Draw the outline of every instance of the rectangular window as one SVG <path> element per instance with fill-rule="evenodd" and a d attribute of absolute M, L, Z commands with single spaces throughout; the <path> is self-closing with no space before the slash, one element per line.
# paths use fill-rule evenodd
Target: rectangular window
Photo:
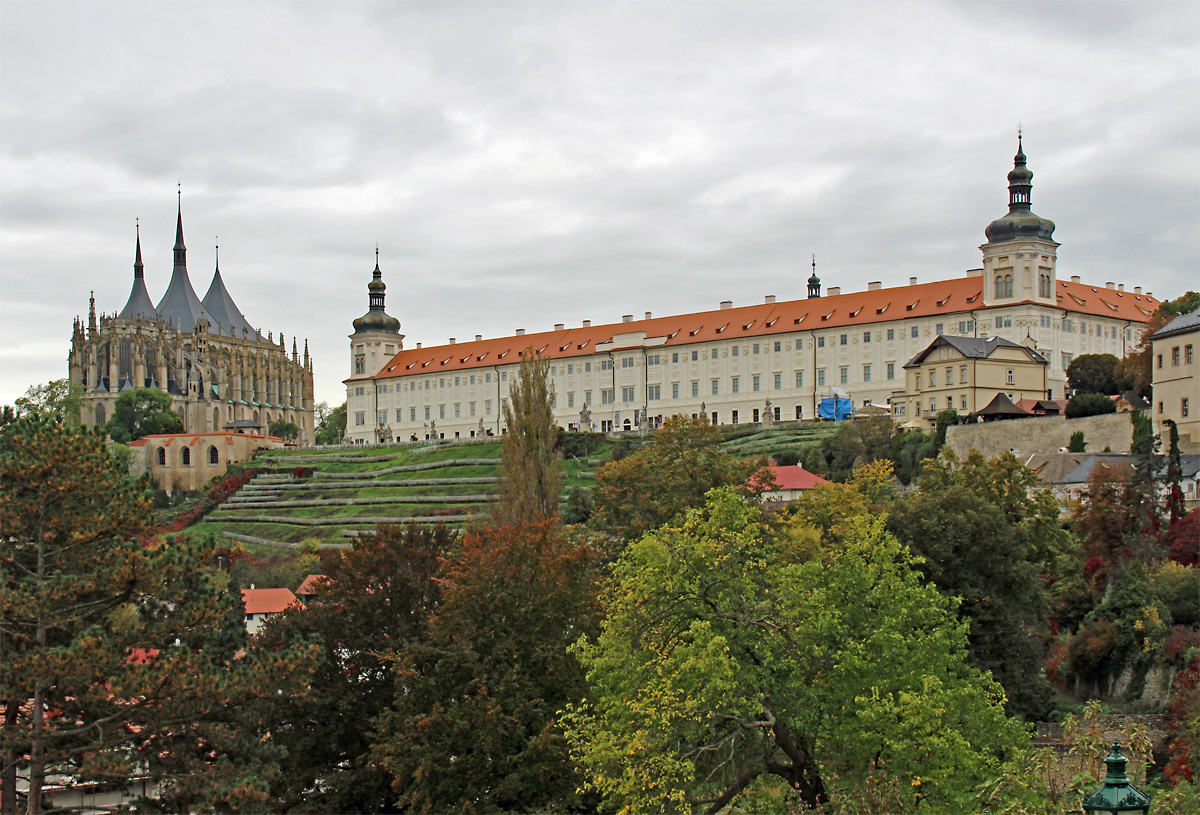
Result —
<path fill-rule="evenodd" d="M 936 370 L 932 368 L 929 372 L 929 387 L 932 388 L 936 387 Z"/>
<path fill-rule="evenodd" d="M 485 415 L 492 415 L 492 400 L 485 400 L 485 406 L 484 411 Z"/>
<path fill-rule="evenodd" d="M 424 420 L 430 420 L 430 415 L 431 407 L 427 404 L 424 408 Z"/>
<path fill-rule="evenodd" d="M 775 353 L 781 352 L 781 341 L 775 341 L 773 347 Z"/>
<path fill-rule="evenodd" d="M 964 366 L 960 368 L 960 384 L 968 384 L 968 367 Z"/>
<path fill-rule="evenodd" d="M 798 390 L 803 388 L 803 371 L 795 371 L 795 386 Z"/>
<path fill-rule="evenodd" d="M 1190 413 L 1190 402 L 1189 398 L 1184 397 L 1181 401 L 1181 417 L 1185 418 L 1189 417 Z"/>
<path fill-rule="evenodd" d="M 1069 353 L 1061 353 L 1061 360 L 1062 368 L 1065 372 L 1068 369 L 1072 361 L 1073 355 Z M 1161 354 L 1159 358 L 1161 368 Z"/>
<path fill-rule="evenodd" d="M 402 409 L 395 409 L 395 421 L 398 425 L 403 422 L 403 413 Z"/>
<path fill-rule="evenodd" d="M 823 387 L 826 383 L 825 369 L 817 369 L 817 383 L 818 387 Z"/>
<path fill-rule="evenodd" d="M 507 371 L 502 371 L 500 374 L 500 378 L 501 382 L 503 382 L 507 381 Z"/>
<path fill-rule="evenodd" d="M 678 352 L 674 352 L 673 354 L 672 352 L 672 363 L 678 363 L 679 361 L 679 356 Z"/>
<path fill-rule="evenodd" d="M 863 367 L 863 382 L 867 383 L 871 382 L 872 365 L 866 363 Z"/>
<path fill-rule="evenodd" d="M 355 426 L 361 426 L 365 425 L 365 412 L 355 412 Z"/>
<path fill-rule="evenodd" d="M 1011 385 L 1014 384 L 1014 369 L 1008 369 L 1006 379 L 1007 384 Z"/>
<path fill-rule="evenodd" d="M 411 406 L 410 411 L 410 421 L 415 423 L 416 419 L 416 408 Z"/>
<path fill-rule="evenodd" d="M 948 367 L 945 371 L 945 382 L 947 386 L 951 385 L 953 382 L 953 368 Z"/>
<path fill-rule="evenodd" d="M 735 376 L 731 378 L 731 392 L 735 394 L 740 392 L 740 378 Z"/>
<path fill-rule="evenodd" d="M 1177 346 L 1172 348 L 1171 354 L 1173 366 L 1178 366 L 1180 362 L 1180 347 Z"/>
<path fill-rule="evenodd" d="M 736 345 L 731 348 L 731 357 L 739 357 L 740 347 Z"/>
<path fill-rule="evenodd" d="M 825 347 L 825 338 L 826 337 L 822 336 L 817 338 L 817 345 L 819 349 Z"/>
<path fill-rule="evenodd" d="M 679 383 L 672 383 L 671 388 L 671 398 L 675 400 L 679 400 Z"/>
<path fill-rule="evenodd" d="M 872 340 L 872 335 L 870 331 L 863 332 L 862 341 L 865 343 L 870 343 Z"/>
<path fill-rule="evenodd" d="M 572 409 L 575 405 L 575 392 L 569 391 L 567 395 L 567 407 Z"/>
<path fill-rule="evenodd" d="M 1080 326 L 1080 334 L 1084 335 L 1088 335 L 1088 325 L 1085 321 L 1081 321 Z"/>
<path fill-rule="evenodd" d="M 919 338 L 919 327 L 915 325 L 911 327 L 911 338 Z"/>
<path fill-rule="evenodd" d="M 760 343 L 754 343 L 752 347 L 752 353 L 756 355 L 760 353 Z"/>
<path fill-rule="evenodd" d="M 889 362 L 886 366 L 886 372 L 888 380 L 895 380 L 895 363 Z"/>
<path fill-rule="evenodd" d="M 615 391 L 612 389 L 601 389 L 601 401 L 602 405 L 606 405 L 613 404 L 615 400 Z"/>
<path fill-rule="evenodd" d="M 695 362 L 699 360 L 699 351 L 694 349 L 691 353 L 691 361 Z"/>
<path fill-rule="evenodd" d="M 590 389 L 585 391 L 585 404 L 589 406 L 593 405 L 593 393 Z"/>
<path fill-rule="evenodd" d="M 922 388 L 922 378 L 920 373 L 915 374 L 915 390 L 920 391 Z"/>
<path fill-rule="evenodd" d="M 455 377 L 454 378 L 454 384 L 455 388 L 460 386 L 461 377 L 457 376 Z M 553 369 L 552 372 L 553 374 Z"/>
<path fill-rule="evenodd" d="M 377 393 L 382 394 L 386 394 L 388 391 L 388 385 L 384 384 L 377 386 Z"/>
<path fill-rule="evenodd" d="M 590 373 L 592 369 L 592 364 L 590 361 L 584 363 L 584 373 Z"/>
<path fill-rule="evenodd" d="M 355 388 L 355 394 L 356 396 L 360 396 L 364 395 L 364 388 L 360 386 Z"/>
<path fill-rule="evenodd" d="M 886 337 L 888 341 L 895 341 L 895 329 L 893 328 L 891 329 L 887 329 Z"/>
<path fill-rule="evenodd" d="M 438 388 L 441 389 L 445 387 L 445 379 L 443 378 L 439 378 L 438 383 Z"/>
<path fill-rule="evenodd" d="M 931 397 L 929 401 L 929 413 L 932 414 L 936 412 L 936 399 Z"/>
<path fill-rule="evenodd" d="M 461 403 L 454 403 L 454 418 L 461 418 Z"/>
<path fill-rule="evenodd" d="M 485 373 L 484 380 L 485 384 L 490 384 L 492 380 L 491 379 L 491 373 L 489 372 L 490 373 Z"/>
<path fill-rule="evenodd" d="M 648 355 L 646 359 L 649 366 L 656 366 L 661 364 L 661 356 L 657 354 L 652 355 Z"/>
<path fill-rule="evenodd" d="M 761 375 L 752 375 L 752 391 L 759 392 L 761 387 Z"/>
<path fill-rule="evenodd" d="M 661 385 L 651 385 L 647 387 L 647 401 L 659 401 L 661 398 Z"/>
<path fill-rule="evenodd" d="M 608 359 L 600 361 L 600 371 L 609 371 L 613 369 L 613 360 Z"/>
<path fill-rule="evenodd" d="M 692 397 L 699 397 L 699 381 L 692 381 L 691 386 L 691 393 Z"/>
<path fill-rule="evenodd" d="M 1185 346 L 1184 356 L 1186 364 L 1191 364 L 1194 358 L 1193 355 L 1193 345 L 1189 344 Z"/>
<path fill-rule="evenodd" d="M 720 354 L 720 349 L 716 347 L 709 350 L 709 359 L 715 360 L 719 358 Z"/>
<path fill-rule="evenodd" d="M 961 410 L 965 412 L 967 410 L 968 398 L 966 394 L 962 394 L 960 397 L 960 404 Z"/>
<path fill-rule="evenodd" d="M 944 334 L 944 323 L 936 323 L 936 334 L 940 336 Z"/>
<path fill-rule="evenodd" d="M 476 383 L 476 375 L 470 375 L 469 380 L 469 384 L 471 385 L 475 385 Z"/>
<path fill-rule="evenodd" d="M 630 403 L 634 401 L 635 397 L 634 392 L 634 387 L 622 387 L 622 401 L 626 403 Z"/>
<path fill-rule="evenodd" d="M 841 334 L 839 338 L 839 345 L 844 346 L 848 345 L 848 334 Z"/>
<path fill-rule="evenodd" d="M 799 338 L 795 340 L 795 350 L 798 351 L 802 350 L 803 346 L 803 341 Z"/>
<path fill-rule="evenodd" d="M 774 373 L 774 389 L 779 391 L 782 387 L 781 381 L 782 377 L 782 373 Z"/>
<path fill-rule="evenodd" d="M 735 425 L 739 423 L 739 410 L 732 410 L 731 415 L 731 423 Z"/>
<path fill-rule="evenodd" d="M 622 359 L 622 368 L 634 368 L 634 358 L 630 357 L 626 357 Z"/>
<path fill-rule="evenodd" d="M 839 370 L 840 384 L 848 384 L 848 367 L 841 367 Z"/>
<path fill-rule="evenodd" d="M 469 416 L 474 418 L 477 414 L 477 403 L 473 401 L 469 403 Z"/>
<path fill-rule="evenodd" d="M 719 379 L 711 379 L 711 394 L 715 396 L 719 394 Z"/>
<path fill-rule="evenodd" d="M 445 405 L 443 404 L 438 406 L 438 411 L 439 419 L 445 419 Z"/>
<path fill-rule="evenodd" d="M 557 374 L 557 366 L 551 366 L 550 369 L 550 376 L 556 376 Z M 457 380 L 456 383 L 457 385 Z"/>

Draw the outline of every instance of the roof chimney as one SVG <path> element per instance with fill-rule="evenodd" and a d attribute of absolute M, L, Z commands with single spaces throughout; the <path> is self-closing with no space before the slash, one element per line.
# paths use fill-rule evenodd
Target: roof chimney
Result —
<path fill-rule="evenodd" d="M 450 339 L 449 337 L 449 344 L 452 345 L 456 344 L 456 338 L 451 337 Z"/>
<path fill-rule="evenodd" d="M 1118 291 L 1122 291 L 1122 293 L 1125 289 L 1125 285 L 1122 283 L 1118 285 Z"/>
<path fill-rule="evenodd" d="M 582 327 L 586 328 L 591 327 L 591 321 L 589 320 L 583 320 L 582 323 Z"/>
<path fill-rule="evenodd" d="M 1109 281 L 1111 282 L 1106 282 L 1106 288 L 1111 290 L 1116 288 L 1114 282 Z"/>
<path fill-rule="evenodd" d="M 554 326 L 555 331 L 559 331 L 564 330 L 565 326 L 563 323 L 556 323 Z"/>
<path fill-rule="evenodd" d="M 422 344 L 423 343 L 419 342 L 417 343 L 416 344 L 416 349 L 419 350 L 422 348 Z"/>
<path fill-rule="evenodd" d="M 909 278 L 909 285 L 916 285 L 917 283 L 917 277 L 914 276 Z"/>
<path fill-rule="evenodd" d="M 720 302 L 720 309 L 724 310 L 732 308 L 733 304 L 731 300 L 724 300 Z"/>
<path fill-rule="evenodd" d="M 840 295 L 840 287 L 829 287 L 827 290 L 827 296 L 835 296 Z"/>
<path fill-rule="evenodd" d="M 475 337 L 475 341 L 478 342 L 482 340 L 482 335 L 480 334 L 476 334 Z"/>
<path fill-rule="evenodd" d="M 1081 280 L 1080 276 L 1076 275 L 1072 275 L 1071 278 L 1071 282 L 1074 284 L 1078 284 L 1082 281 Z"/>
<path fill-rule="evenodd" d="M 773 304 L 777 301 L 775 295 L 766 295 L 764 299 L 764 304 Z"/>
<path fill-rule="evenodd" d="M 1147 298 L 1151 298 L 1153 297 L 1152 292 L 1148 291 L 1146 292 L 1146 296 Z"/>
<path fill-rule="evenodd" d="M 880 290 L 882 286 L 881 281 L 868 282 L 868 291 Z"/>
<path fill-rule="evenodd" d="M 525 329 L 523 328 L 519 328 L 515 330 L 515 335 L 518 336 L 524 336 L 525 334 Z"/>
<path fill-rule="evenodd" d="M 628 314 L 626 315 L 622 315 L 622 323 L 629 323 L 633 321 L 633 315 Z"/>
<path fill-rule="evenodd" d="M 1134 293 L 1137 294 L 1141 294 L 1142 290 L 1140 286 L 1135 286 L 1134 289 Z"/>
<path fill-rule="evenodd" d="M 652 319 L 652 312 L 646 310 L 645 315 L 643 319 L 648 320 Z"/>

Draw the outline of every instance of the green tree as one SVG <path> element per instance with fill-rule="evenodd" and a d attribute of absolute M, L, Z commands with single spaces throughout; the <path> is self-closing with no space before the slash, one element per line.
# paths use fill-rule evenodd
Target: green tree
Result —
<path fill-rule="evenodd" d="M 556 517 L 563 484 L 562 458 L 557 446 L 559 431 L 553 413 L 554 388 L 549 376 L 549 361 L 539 356 L 530 348 L 524 352 L 517 379 L 510 389 L 504 415 L 507 432 L 502 440 L 497 516 L 504 524 Z"/>
<path fill-rule="evenodd" d="M 84 406 L 83 388 L 67 379 L 60 379 L 41 385 L 30 386 L 24 396 L 15 399 L 16 415 L 24 416 L 37 415 L 47 415 L 69 427 L 79 426 L 81 422 L 81 412 Z"/>
<path fill-rule="evenodd" d="M 442 591 L 436 579 L 441 559 L 450 555 L 455 535 L 445 526 L 379 526 L 375 535 L 359 537 L 351 548 L 326 552 L 323 580 L 306 604 L 269 619 L 253 643 L 265 652 L 314 640 L 322 645 L 308 694 L 266 699 L 260 715 L 270 728 L 273 742 L 287 751 L 270 791 L 282 810 L 321 813 L 395 811 L 389 774 L 371 760 L 377 718 L 390 707 L 396 694 L 395 680 L 385 652 L 400 649 L 424 636 L 429 618 L 438 608 Z"/>
<path fill-rule="evenodd" d="M 702 506 L 706 492 L 718 486 L 736 486 L 745 484 L 760 466 L 754 461 L 737 459 L 720 449 L 720 434 L 704 419 L 674 415 L 650 435 L 650 446 L 608 464 L 597 471 L 591 527 L 632 539 L 671 520 L 689 508 Z"/>
<path fill-rule="evenodd" d="M 571 641 L 596 629 L 597 552 L 585 543 L 565 539 L 557 520 L 543 520 L 478 529 L 466 534 L 461 552 L 446 561 L 436 581 L 442 590 L 441 604 L 429 623 L 427 635 L 395 650 L 396 694 L 392 710 L 380 719 L 376 758 L 390 774 L 402 810 L 418 812 L 487 812 L 572 810 L 586 804 L 577 793 L 578 779 L 557 715 L 562 707 L 584 696 L 583 669 L 567 651 Z"/>
<path fill-rule="evenodd" d="M 1114 395 L 1119 391 L 1115 373 L 1119 360 L 1116 356 L 1109 354 L 1083 354 L 1073 359 L 1067 370 L 1068 389 L 1075 394 L 1090 393 Z"/>
<path fill-rule="evenodd" d="M 0 735 L 0 810 L 14 812 L 16 777 L 27 779 L 31 813 L 40 811 L 48 778 L 71 785 L 86 781 L 105 789 L 124 789 L 132 778 L 146 777 L 160 785 L 159 800 L 166 807 L 238 807 L 261 804 L 274 759 L 269 745 L 241 716 L 246 705 L 262 693 L 294 692 L 306 653 L 296 650 L 242 657 L 245 635 L 239 598 L 226 591 L 210 566 L 215 552 L 203 544 L 180 540 L 149 548 L 127 539 L 143 526 L 147 511 L 140 486 L 113 465 L 100 434 L 68 431 L 46 416 L 36 416 L 11 425 L 0 452 L 0 686 L 3 723 Z"/>
<path fill-rule="evenodd" d="M 1075 453 L 1082 453 L 1086 451 L 1087 444 L 1085 440 L 1085 435 L 1083 431 L 1076 431 L 1071 435 L 1066 452 Z"/>
<path fill-rule="evenodd" d="M 299 427 L 290 421 L 280 419 L 270 422 L 268 430 L 269 435 L 274 436 L 288 442 L 293 442 L 299 434 Z"/>
<path fill-rule="evenodd" d="M 1115 413 L 1117 408 L 1114 400 L 1100 393 L 1086 392 L 1075 395 L 1068 401 L 1065 411 L 1066 418 L 1070 419 L 1096 415 Z"/>
<path fill-rule="evenodd" d="M 120 394 L 115 403 L 112 415 L 105 426 L 105 431 L 113 441 L 126 444 L 147 435 L 184 432 L 184 427 L 180 417 L 171 410 L 172 400 L 170 395 L 160 390 L 148 388 L 138 388 Z"/>
<path fill-rule="evenodd" d="M 969 624 L 969 659 L 972 665 L 989 672 L 1005 688 L 1007 712 L 1033 720 L 1048 714 L 1054 691 L 1041 673 L 1045 637 L 1048 633 L 1045 578 L 1055 572 L 1058 557 L 1067 550 L 1070 540 L 1060 529 L 1058 504 L 1048 490 L 1040 489 L 1036 476 L 1008 453 L 989 461 L 976 452 L 960 463 L 953 454 L 930 464 L 921 483 L 921 492 L 893 505 L 887 527 L 923 561 L 918 567 L 945 596 L 962 598 L 956 613 Z"/>
<path fill-rule="evenodd" d="M 896 476 L 903 484 L 908 485 L 918 476 L 922 468 L 924 460 L 935 458 L 940 447 L 936 446 L 936 439 L 934 434 L 922 432 L 918 430 L 909 430 L 896 434 L 892 439 L 890 449 L 890 457 L 893 462 Z"/>
<path fill-rule="evenodd" d="M 834 784 L 858 787 L 881 765 L 899 784 L 906 811 L 962 811 L 974 787 L 992 773 L 1003 753 L 1026 741 L 1020 724 L 1003 716 L 998 685 L 965 663 L 966 626 L 954 620 L 951 602 L 921 580 L 910 554 L 876 522 L 862 515 L 826 556 L 797 562 L 773 546 L 758 510 L 747 505 L 729 488 L 712 492 L 704 509 L 691 511 L 679 526 L 664 527 L 631 544 L 615 566 L 600 636 L 581 640 L 576 650 L 589 675 L 589 700 L 568 713 L 568 736 L 587 773 L 587 786 L 604 794 L 609 805 L 636 812 L 717 811 L 778 778 L 806 805 L 817 805 Z"/>
<path fill-rule="evenodd" d="M 831 480 L 843 481 L 850 476 L 855 467 L 875 460 L 890 460 L 892 438 L 895 432 L 894 424 L 889 416 L 879 416 L 840 423 L 835 433 L 821 441 L 818 455 L 815 460 L 809 458 L 805 463 L 812 464 L 817 471 L 827 474 Z"/>
<path fill-rule="evenodd" d="M 346 403 L 344 402 L 339 406 L 329 411 L 327 404 L 323 403 L 326 411 L 324 415 L 318 414 L 318 421 L 314 439 L 317 445 L 333 445 L 340 444 L 345 436 L 346 424 Z"/>
<path fill-rule="evenodd" d="M 946 409 L 938 412 L 935 422 L 934 447 L 935 451 L 939 451 L 945 445 L 946 441 L 947 430 L 950 426 L 958 424 L 960 420 L 960 416 L 956 410 L 952 409 Z"/>

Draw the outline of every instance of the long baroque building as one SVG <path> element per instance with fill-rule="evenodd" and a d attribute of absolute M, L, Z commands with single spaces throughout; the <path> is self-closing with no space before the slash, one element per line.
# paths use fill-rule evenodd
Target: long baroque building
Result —
<path fill-rule="evenodd" d="M 1009 182 L 1009 212 L 986 227 L 981 266 L 958 278 L 888 287 L 872 281 L 865 291 L 844 293 L 835 286 L 822 293 L 814 262 L 806 298 L 735 307 L 727 300 L 711 311 L 664 317 L 625 315 L 620 323 L 566 328 L 562 323 L 542 332 L 424 347 L 405 348 L 399 321 L 387 314 L 378 257 L 369 290 L 369 311 L 354 322 L 347 393 L 347 437 L 355 443 L 432 438 L 452 439 L 504 433 L 503 405 L 527 349 L 549 358 L 557 421 L 566 428 L 584 426 L 607 432 L 653 425 L 673 414 L 703 415 L 715 424 L 815 419 L 819 402 L 837 387 L 857 405 L 890 405 L 898 422 L 926 419 L 927 403 L 909 393 L 903 368 L 939 336 L 979 338 L 999 337 L 1031 348 L 1047 361 L 1045 400 L 1066 396 L 1066 370 L 1075 355 L 1109 353 L 1121 357 L 1134 348 L 1159 301 L 1147 293 L 1109 282 L 1101 286 L 1057 277 L 1054 222 L 1032 213 L 1032 178 L 1020 140 Z"/>
<path fill-rule="evenodd" d="M 82 419 L 89 426 L 105 424 L 120 393 L 140 387 L 156 388 L 172 396 L 172 405 L 189 433 L 216 433 L 230 426 L 252 429 L 255 424 L 265 431 L 272 421 L 283 420 L 297 425 L 301 442 L 311 442 L 313 435 L 313 372 L 306 339 L 302 358 L 294 336 L 289 356 L 282 332 L 277 341 L 270 332 L 266 338 L 247 321 L 227 290 L 217 263 L 208 291 L 202 301 L 196 294 L 188 276 L 181 210 L 178 214 L 173 270 L 166 292 L 155 306 L 145 285 L 139 229 L 136 242 L 133 282 L 128 301 L 118 313 L 96 315 L 94 294 L 90 299 L 87 322 L 75 319 L 69 357 L 69 380 L 81 386 L 86 399 Z"/>

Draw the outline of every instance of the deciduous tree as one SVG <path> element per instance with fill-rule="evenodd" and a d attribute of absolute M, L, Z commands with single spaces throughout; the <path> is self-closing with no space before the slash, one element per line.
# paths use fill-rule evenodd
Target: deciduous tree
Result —
<path fill-rule="evenodd" d="M 525 350 L 516 381 L 510 389 L 504 415 L 507 432 L 502 441 L 500 478 L 498 488 L 497 518 L 504 524 L 556 517 L 563 484 L 561 456 L 557 448 L 559 431 L 553 413 L 554 388 L 549 376 L 549 360 L 539 357 L 531 348 Z"/>
<path fill-rule="evenodd" d="M 292 422 L 280 419 L 273 421 L 269 424 L 268 433 L 287 442 L 291 442 L 295 440 L 299 434 L 299 427 Z"/>
<path fill-rule="evenodd" d="M 346 405 L 344 401 L 341 405 L 331 410 L 325 405 L 326 411 L 325 415 L 319 416 L 314 439 L 317 445 L 333 445 L 340 444 L 345 436 L 347 416 L 346 411 Z"/>
<path fill-rule="evenodd" d="M 171 410 L 172 400 L 169 394 L 153 388 L 138 388 L 120 394 L 115 403 L 112 415 L 105 426 L 105 430 L 113 441 L 125 443 L 139 439 L 146 435 L 183 432 L 184 427 L 180 417 Z"/>
<path fill-rule="evenodd" d="M 880 764 L 902 784 L 905 809 L 931 811 L 961 811 L 974 786 L 988 776 L 1004 752 L 1025 740 L 1019 725 L 1002 714 L 999 686 L 965 663 L 966 627 L 953 619 L 952 603 L 920 580 L 910 555 L 876 522 L 862 516 L 834 550 L 800 564 L 778 556 L 758 514 L 729 489 L 713 491 L 703 510 L 692 510 L 678 526 L 664 527 L 631 544 L 616 565 L 601 635 L 576 646 L 591 687 L 587 703 L 571 709 L 568 734 L 588 774 L 587 786 L 604 794 L 611 806 L 639 812 L 719 811 L 755 785 L 779 778 L 809 807 L 823 800 L 836 774 L 839 784 L 858 785 Z"/>
<path fill-rule="evenodd" d="M 1084 354 L 1074 358 L 1068 367 L 1067 372 L 1068 387 L 1074 394 L 1091 393 L 1110 395 L 1118 394 L 1118 387 L 1115 375 L 1115 369 L 1119 362 L 1118 358 L 1111 354 Z"/>

